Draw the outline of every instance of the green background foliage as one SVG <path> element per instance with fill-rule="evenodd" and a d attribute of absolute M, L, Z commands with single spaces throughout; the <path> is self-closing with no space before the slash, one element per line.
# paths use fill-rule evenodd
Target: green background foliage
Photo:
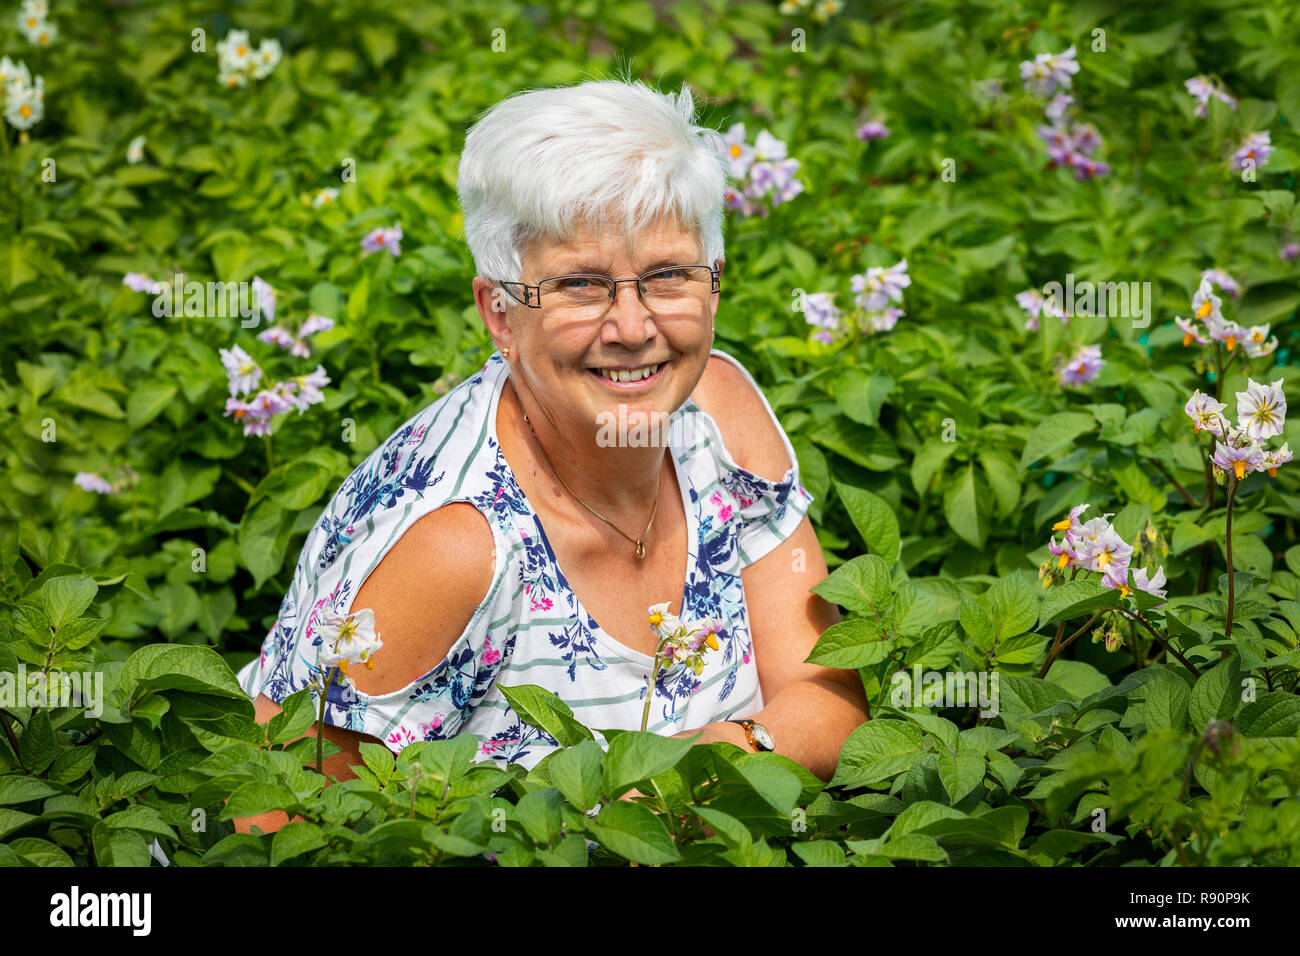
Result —
<path fill-rule="evenodd" d="M 853 2 L 823 25 L 765 3 L 556 2 L 548 5 L 264 2 L 52 5 L 59 41 L 38 51 L 0 20 L 0 49 L 46 78 L 46 116 L 23 142 L 9 129 L 0 196 L 0 519 L 0 674 L 45 668 L 102 672 L 108 700 L 98 719 L 73 708 L 5 708 L 0 753 L 0 863 L 146 865 L 152 840 L 177 864 L 289 864 L 1172 865 L 1300 862 L 1299 501 L 1294 468 L 1242 484 L 1233 517 L 1234 590 L 1229 604 L 1226 512 L 1181 405 L 1196 387 L 1230 398 L 1250 377 L 1294 388 L 1300 265 L 1277 254 L 1300 230 L 1293 189 L 1300 156 L 1300 11 L 1268 2 Z M 472 739 L 367 748 L 358 779 L 327 787 L 313 767 L 312 708 L 304 696 L 264 727 L 232 678 L 272 624 L 303 538 L 342 479 L 401 422 L 481 366 L 492 346 L 473 306 L 454 179 L 465 130 L 484 109 L 517 90 L 609 75 L 621 66 L 666 90 L 690 83 L 708 126 L 771 130 L 800 162 L 806 191 L 765 218 L 730 219 L 717 344 L 752 369 L 793 441 L 832 574 L 816 591 L 848 612 L 810 659 L 861 673 L 873 718 L 851 734 L 828 784 L 781 756 L 608 730 L 608 752 L 542 691 L 527 695 L 528 719 L 567 745 L 533 770 L 472 762 Z M 228 282 L 263 277 L 278 291 L 277 317 L 332 316 L 308 360 L 290 361 L 228 317 L 159 317 L 120 280 L 125 272 Z M 1170 600 L 1162 610 L 1080 579 L 1044 591 L 1036 575 L 1053 522 L 1085 500 L 1131 543 L 1152 527 L 1138 563 L 1166 568 Z M 1075 106 L 1103 135 L 1110 174 L 1087 182 L 1045 165 L 1041 103 L 1022 91 L 1017 63 L 1076 45 Z M 270 443 L 247 437 L 221 412 L 228 388 L 216 349 L 236 345 L 297 375 L 321 362 L 332 380 L 322 404 L 278 418 Z M 897 328 L 828 348 L 791 307 L 797 289 L 849 298 L 849 276 L 906 257 L 913 281 Z M 1207 267 L 1225 268 L 1247 288 L 1230 307 L 1243 324 L 1272 323 L 1279 351 L 1222 373 L 1172 325 Z M 1152 283 L 1152 322 L 1082 317 L 1028 332 L 1014 294 L 1065 277 Z M 892 704 L 892 676 L 914 670 L 999 673 L 1000 712 Z M 285 58 L 267 79 L 233 92 L 217 85 L 215 44 L 232 27 L 281 41 Z M 1100 344 L 1106 364 L 1094 383 L 1063 389 L 1052 362 L 1079 344 Z M 1276 151 L 1247 183 L 1227 160 L 1246 133 L 1269 129 Z M 1241 102 L 1196 118 L 1184 79 L 1217 74 Z M 303 817 L 272 836 L 235 834 L 229 820 L 275 808 Z M 139 482 L 102 498 L 72 484 L 78 470 L 113 476 L 129 466 Z M 360 257 L 360 237 L 400 221 L 403 255 Z M 1122 650 L 1082 640 L 1095 614 L 1121 608 Z M 855 138 L 856 125 L 881 113 L 893 134 L 870 145 Z M 127 164 L 127 143 L 146 135 L 146 161 Z M 314 209 L 312 196 L 339 186 L 339 202 Z"/>

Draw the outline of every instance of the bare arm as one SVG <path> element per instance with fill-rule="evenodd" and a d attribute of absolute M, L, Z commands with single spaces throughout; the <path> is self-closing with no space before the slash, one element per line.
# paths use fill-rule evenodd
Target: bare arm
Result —
<path fill-rule="evenodd" d="M 795 532 L 769 553 L 741 571 L 765 708 L 752 717 L 770 730 L 780 753 L 796 761 L 822 780 L 831 779 L 845 738 L 869 717 L 868 702 L 857 672 L 803 663 L 823 632 L 841 619 L 836 607 L 808 590 L 828 575 L 825 560 L 809 518 L 805 516 Z M 778 482 L 792 463 L 761 399 L 737 368 L 714 356 L 693 398 L 717 421 L 733 461 L 752 473 Z M 726 740 L 748 748 L 742 727 L 725 722 L 706 725 L 702 742 Z"/>
<path fill-rule="evenodd" d="M 384 645 L 373 658 L 374 667 L 353 666 L 348 677 L 363 694 L 378 695 L 402 689 L 432 670 L 445 656 L 458 639 L 489 588 L 494 571 L 494 547 L 491 532 L 479 510 L 466 503 L 454 503 L 435 510 L 412 525 L 393 546 L 359 589 L 351 609 L 371 608 Z M 356 777 L 349 766 L 363 764 L 359 748 L 362 742 L 383 743 L 369 736 L 326 724 L 323 735 L 342 749 L 324 762 L 324 772 L 340 781 Z M 283 811 L 234 820 L 237 832 L 249 832 L 253 824 L 270 833 L 290 821 Z M 280 711 L 280 706 L 261 694 L 255 701 L 256 718 L 261 724 Z M 303 736 L 316 736 L 315 723 Z"/>

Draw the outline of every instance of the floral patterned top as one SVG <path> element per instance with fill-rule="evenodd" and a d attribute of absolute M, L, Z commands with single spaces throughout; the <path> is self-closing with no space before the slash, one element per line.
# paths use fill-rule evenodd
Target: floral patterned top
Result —
<path fill-rule="evenodd" d="M 319 685 L 319 638 L 313 631 L 323 608 L 347 615 L 359 587 L 405 530 L 429 512 L 451 502 L 471 502 L 487 519 L 494 537 L 495 569 L 489 590 L 443 661 L 404 689 L 372 697 L 337 679 L 327 691 L 325 722 L 375 737 L 396 752 L 413 742 L 470 733 L 480 741 L 476 758 L 516 762 L 530 768 L 559 745 L 550 735 L 521 721 L 497 687 L 536 684 L 556 693 L 589 728 L 639 729 L 652 658 L 617 642 L 582 608 L 558 564 L 545 531 L 500 450 L 495 428 L 499 398 L 508 375 L 506 362 L 495 352 L 481 370 L 403 424 L 345 479 L 305 541 L 291 584 L 258 658 L 239 671 L 240 684 L 252 699 L 263 693 L 276 703 L 313 682 Z M 676 611 L 685 619 L 715 616 L 726 623 L 700 674 L 680 661 L 659 670 L 647 729 L 667 735 L 758 712 L 763 705 L 740 571 L 794 533 L 813 499 L 800 483 L 797 459 L 765 396 L 762 402 L 781 436 L 792 465 L 777 483 L 737 467 L 724 445 L 716 422 L 690 399 L 670 417 L 668 443 L 686 510 L 689 539 L 688 573 Z M 737 365 L 761 397 L 753 377 L 734 359 L 715 349 L 711 352 Z"/>

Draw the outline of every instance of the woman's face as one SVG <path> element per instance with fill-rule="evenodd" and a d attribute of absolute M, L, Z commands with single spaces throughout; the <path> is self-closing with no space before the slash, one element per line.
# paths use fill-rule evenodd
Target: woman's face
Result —
<path fill-rule="evenodd" d="M 713 341 L 713 327 L 719 296 L 707 291 L 693 304 L 668 311 L 651 310 L 638 298 L 635 283 L 620 283 L 615 300 L 602 316 L 574 320 L 542 299 L 542 309 L 530 309 L 508 298 L 503 327 L 494 328 L 492 319 L 484 315 L 498 342 L 510 347 L 519 360 L 515 372 L 554 421 L 566 428 L 595 431 L 624 405 L 626 414 L 641 413 L 666 425 L 668 416 L 686 401 L 703 375 Z M 638 235 L 633 248 L 622 238 L 604 238 L 582 231 L 571 243 L 538 242 L 525 249 L 522 280 L 531 285 L 549 277 L 576 273 L 601 274 L 617 279 L 633 278 L 660 266 L 702 264 L 702 255 L 696 238 L 674 221 L 663 219 Z M 634 382 L 614 382 L 599 370 L 636 370 L 658 366 L 652 375 Z"/>

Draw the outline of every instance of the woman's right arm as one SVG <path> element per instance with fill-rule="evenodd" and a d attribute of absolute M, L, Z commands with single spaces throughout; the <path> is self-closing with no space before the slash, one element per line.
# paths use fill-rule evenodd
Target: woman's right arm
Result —
<path fill-rule="evenodd" d="M 469 503 L 453 503 L 432 511 L 406 530 L 360 587 L 351 610 L 372 609 L 383 646 L 372 658 L 373 669 L 353 664 L 347 677 L 360 692 L 373 696 L 400 690 L 436 668 L 459 638 L 491 586 L 495 568 L 493 535 L 483 515 Z M 324 772 L 340 781 L 356 777 L 349 766 L 363 764 L 359 748 L 362 742 L 383 743 L 367 735 L 326 724 L 323 736 L 342 749 L 324 762 Z M 282 810 L 234 820 L 237 832 L 248 833 L 253 825 L 271 833 L 290 821 Z M 281 710 L 280 706 L 261 694 L 255 701 L 256 720 L 263 724 Z M 315 724 L 302 736 L 316 736 Z"/>

